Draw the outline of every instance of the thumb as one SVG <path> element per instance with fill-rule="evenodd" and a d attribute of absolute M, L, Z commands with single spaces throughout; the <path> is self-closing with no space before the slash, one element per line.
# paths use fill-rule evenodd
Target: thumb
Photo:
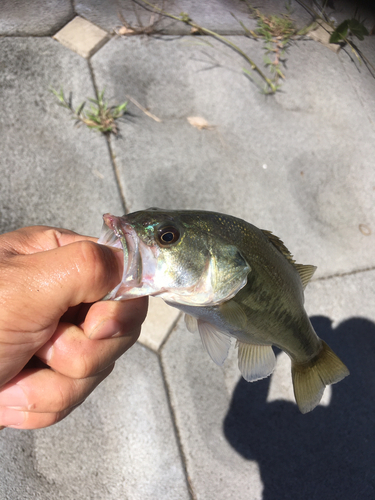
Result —
<path fill-rule="evenodd" d="M 38 295 L 40 301 L 51 306 L 62 313 L 70 307 L 83 303 L 90 303 L 99 300 L 111 290 L 120 283 L 122 277 L 123 259 L 123 252 L 106 246 L 97 244 L 91 241 L 83 240 L 43 252 L 39 252 L 28 256 L 22 256 L 28 270 L 28 293 Z"/>

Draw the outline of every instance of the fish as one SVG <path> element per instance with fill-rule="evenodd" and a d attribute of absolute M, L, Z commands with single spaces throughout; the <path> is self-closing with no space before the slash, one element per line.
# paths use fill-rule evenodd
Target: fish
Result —
<path fill-rule="evenodd" d="M 184 312 L 187 329 L 192 332 L 198 331 L 204 347 L 214 362 L 221 366 L 227 357 L 233 337 L 236 341 L 239 369 L 244 379 L 250 382 L 268 377 L 273 371 L 277 360 L 272 345 L 285 352 L 291 360 L 292 381 L 296 403 L 302 413 L 310 412 L 319 404 L 326 386 L 340 381 L 349 374 L 349 370 L 333 351 L 316 333 L 304 308 L 304 289 L 316 270 L 315 266 L 298 264 L 282 241 L 270 231 L 260 229 L 248 222 L 232 216 L 214 212 L 193 210 L 166 210 L 154 207 L 122 216 L 104 214 L 102 231 L 98 243 L 122 249 L 124 254 L 124 269 L 121 282 L 106 295 L 105 300 L 127 300 L 143 296 L 157 296 L 163 298 L 166 303 Z"/>

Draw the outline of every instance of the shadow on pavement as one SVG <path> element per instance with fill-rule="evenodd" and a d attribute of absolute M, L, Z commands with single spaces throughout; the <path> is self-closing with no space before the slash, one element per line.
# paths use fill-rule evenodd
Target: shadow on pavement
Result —
<path fill-rule="evenodd" d="M 270 378 L 251 384 L 241 379 L 234 391 L 230 408 L 224 422 L 224 433 L 230 444 L 243 456 L 258 463 L 264 488 L 262 500 L 326 499 L 363 500 L 375 498 L 375 324 L 363 318 L 352 318 L 342 323 L 333 331 L 329 318 L 318 316 L 310 319 L 318 333 L 333 349 L 347 365 L 351 373 L 345 380 L 333 386 L 331 403 L 328 407 L 319 406 L 312 412 L 305 415 L 300 414 L 295 404 L 283 400 L 266 403 Z"/>

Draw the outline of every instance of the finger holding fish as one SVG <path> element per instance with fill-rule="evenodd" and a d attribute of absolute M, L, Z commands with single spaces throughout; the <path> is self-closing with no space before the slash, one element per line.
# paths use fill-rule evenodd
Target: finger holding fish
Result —
<path fill-rule="evenodd" d="M 128 349 L 134 344 L 140 334 L 141 324 L 145 317 L 147 309 L 147 297 L 128 302 L 98 302 L 92 305 L 83 324 L 78 326 L 70 323 L 60 322 L 51 338 L 35 355 L 55 371 L 72 378 L 79 379 L 90 377 L 104 370 L 111 365 Z"/>

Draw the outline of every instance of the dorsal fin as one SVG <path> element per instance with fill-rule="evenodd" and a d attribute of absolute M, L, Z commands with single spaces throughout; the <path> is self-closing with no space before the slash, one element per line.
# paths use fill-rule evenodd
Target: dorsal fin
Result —
<path fill-rule="evenodd" d="M 295 261 L 292 254 L 291 253 L 286 247 L 281 239 L 275 235 L 270 231 L 261 229 L 263 230 L 261 230 L 269 240 L 286 258 L 291 264 L 295 264 Z"/>
<path fill-rule="evenodd" d="M 310 265 L 294 264 L 294 266 L 298 272 L 300 276 L 302 282 L 303 288 L 304 290 L 317 268 L 316 266 Z"/>
<path fill-rule="evenodd" d="M 286 258 L 296 269 L 300 276 L 304 290 L 314 273 L 317 268 L 314 266 L 310 265 L 296 264 L 294 259 L 290 251 L 286 247 L 280 238 L 279 238 L 270 231 L 266 230 L 261 230 L 269 240 Z"/>

